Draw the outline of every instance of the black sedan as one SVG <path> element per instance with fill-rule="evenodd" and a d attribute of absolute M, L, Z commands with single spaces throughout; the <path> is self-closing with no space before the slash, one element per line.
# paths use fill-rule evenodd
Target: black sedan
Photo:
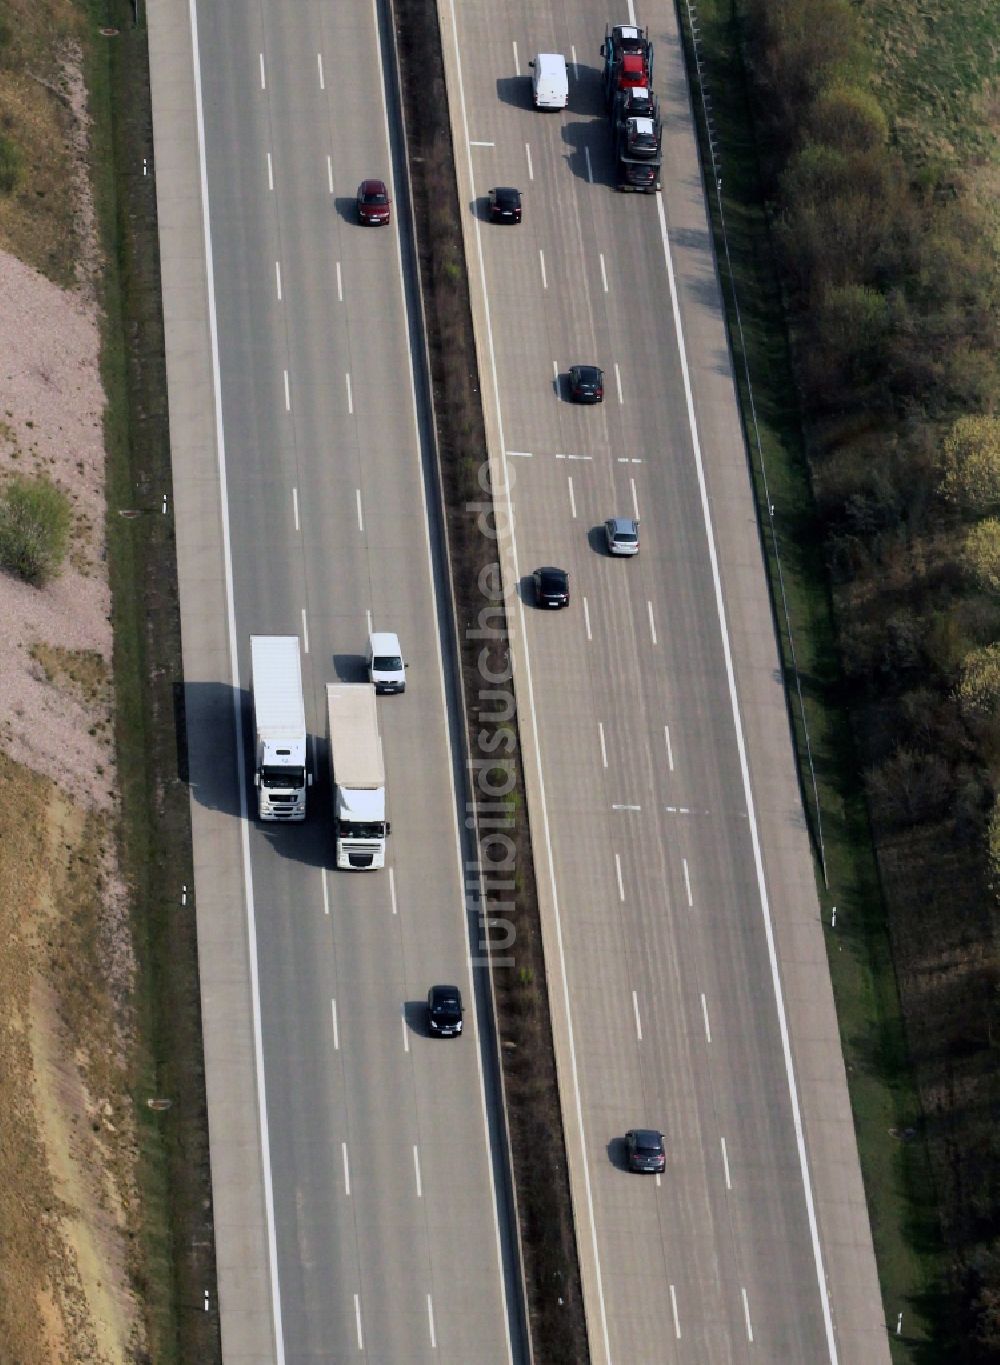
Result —
<path fill-rule="evenodd" d="M 489 211 L 491 221 L 505 223 L 520 223 L 522 218 L 522 207 L 520 190 L 513 187 L 496 187 L 489 190 Z"/>
<path fill-rule="evenodd" d="M 563 569 L 553 566 L 543 566 L 533 571 L 533 579 L 535 602 L 538 607 L 561 608 L 569 605 L 569 576 Z"/>
<path fill-rule="evenodd" d="M 428 993 L 427 1012 L 428 1030 L 431 1035 L 439 1037 L 457 1036 L 462 1033 L 464 1013 L 461 994 L 458 986 L 446 985 L 434 985 Z"/>
<path fill-rule="evenodd" d="M 569 371 L 570 395 L 573 401 L 581 403 L 599 403 L 603 401 L 604 393 L 604 372 L 597 365 L 572 365 Z"/>
<path fill-rule="evenodd" d="M 638 1173 L 661 1173 L 665 1168 L 665 1154 L 663 1134 L 654 1130 L 629 1130 L 626 1134 L 627 1161 L 629 1170 Z"/>

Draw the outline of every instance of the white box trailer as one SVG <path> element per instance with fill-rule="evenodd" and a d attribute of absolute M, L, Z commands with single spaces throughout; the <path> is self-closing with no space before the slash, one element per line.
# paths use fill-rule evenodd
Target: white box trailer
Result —
<path fill-rule="evenodd" d="M 328 748 L 333 795 L 336 866 L 343 869 L 381 869 L 385 863 L 385 846 L 390 827 L 385 816 L 385 780 L 381 743 L 378 732 L 375 692 L 371 685 L 363 683 L 327 684 Z"/>
<path fill-rule="evenodd" d="M 253 701 L 255 742 L 254 779 L 258 794 L 258 815 L 263 820 L 303 821 L 306 813 L 306 791 L 309 779 L 306 764 L 307 740 L 298 637 L 293 636 L 251 636 L 251 684 Z"/>

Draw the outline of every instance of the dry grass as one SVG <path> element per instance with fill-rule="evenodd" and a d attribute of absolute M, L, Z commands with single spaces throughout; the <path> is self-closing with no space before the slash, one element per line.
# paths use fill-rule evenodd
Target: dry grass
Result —
<path fill-rule="evenodd" d="M 12 193 L 0 195 L 0 245 L 60 284 L 72 284 L 80 247 L 75 197 L 65 191 L 79 173 L 74 141 L 76 122 L 63 66 L 63 54 L 79 43 L 87 9 L 68 0 L 5 0 L 0 26 L 0 135 L 17 150 L 20 170 Z"/>
<path fill-rule="evenodd" d="M 0 1227 L 0 1355 L 18 1365 L 46 1365 L 54 1361 L 123 1362 L 136 1344 L 136 1318 L 123 1251 L 134 1201 L 130 1176 L 134 1160 L 129 1106 L 112 1003 L 107 954 L 114 956 L 118 916 L 105 865 L 106 832 L 99 818 L 70 803 L 51 782 L 19 767 L 0 753 L 0 938 L 5 946 L 0 958 Z"/>
<path fill-rule="evenodd" d="M 87 649 L 72 650 L 37 641 L 29 647 L 29 655 L 40 667 L 47 683 L 67 692 L 86 705 L 107 706 L 111 699 L 110 679 L 107 662 L 99 651 Z"/>

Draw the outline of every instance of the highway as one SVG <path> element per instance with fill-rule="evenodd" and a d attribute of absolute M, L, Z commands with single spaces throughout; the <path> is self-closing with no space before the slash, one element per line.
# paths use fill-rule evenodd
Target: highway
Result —
<path fill-rule="evenodd" d="M 514 529 L 507 566 L 521 735 L 529 770 L 529 794 L 593 1360 L 627 1362 L 872 1362 L 888 1360 L 887 1342 L 763 569 L 673 11 L 663 4 L 639 17 L 650 25 L 666 129 L 662 197 L 613 194 L 611 144 L 598 80 L 605 23 L 635 20 L 582 0 L 541 13 L 533 4 L 442 1 L 441 12 L 496 486 L 508 489 Z M 529 60 L 538 51 L 567 55 L 571 97 L 565 113 L 541 114 L 531 108 Z M 621 1139 L 631 1126 L 663 1130 L 668 1162 L 662 1178 L 627 1174 Z M 559 614 L 534 609 L 529 574 L 549 562 L 570 571 L 572 604 Z M 607 376 L 603 405 L 579 409 L 566 401 L 565 373 L 573 362 L 601 364 Z M 600 527 L 611 514 L 641 518 L 639 558 L 614 561 L 603 552 Z M 524 193 L 524 223 L 502 228 L 485 222 L 483 199 L 493 184 L 514 184 Z"/>
<path fill-rule="evenodd" d="M 353 197 L 362 177 L 393 179 L 376 7 L 371 3 L 171 4 L 152 20 L 151 45 L 195 861 L 223 1351 L 228 1361 L 510 1361 L 523 1355 L 502 1159 L 497 1151 L 489 1049 L 480 1049 L 481 992 L 474 997 L 462 883 L 461 804 L 451 746 L 425 482 L 427 426 L 411 361 L 421 344 L 408 315 L 399 229 L 359 227 Z M 392 832 L 385 873 L 334 873 L 323 698 L 326 681 L 360 679 L 369 628 L 398 630 L 409 666 L 406 695 L 379 700 Z M 307 823 L 297 827 L 257 823 L 249 777 L 249 635 L 296 634 L 301 640 L 315 780 Z M 466 995 L 466 1036 L 446 1042 L 426 1038 L 422 1002 L 435 981 L 458 982 Z"/>

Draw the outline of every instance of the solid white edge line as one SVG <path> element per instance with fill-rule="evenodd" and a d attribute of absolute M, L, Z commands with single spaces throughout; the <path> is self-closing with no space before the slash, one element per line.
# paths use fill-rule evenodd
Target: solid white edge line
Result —
<path fill-rule="evenodd" d="M 708 498 L 706 482 L 672 257 L 661 195 L 656 197 L 657 208 L 668 278 L 685 398 L 704 519 L 731 706 L 734 722 L 760 901 L 766 939 L 796 1141 L 829 1356 L 831 1365 L 837 1365 L 838 1354 L 810 1174 L 784 1000 L 779 971 L 759 833 L 739 704 L 713 525 Z"/>
<path fill-rule="evenodd" d="M 208 307 L 218 474 L 219 480 L 230 675 L 237 760 L 241 848 L 248 937 L 254 1051 L 267 1249 L 271 1288 L 271 1320 L 275 1339 L 276 1365 L 284 1365 L 285 1358 L 276 1239 L 260 1005 L 260 985 L 253 888 L 249 843 L 250 831 L 242 722 L 231 541 L 222 400 L 218 328 L 214 282 L 214 263 L 207 177 L 206 141 L 196 0 L 188 0 L 192 45 L 195 104 Z M 263 80 L 263 57 L 261 53 L 261 75 Z"/>
<path fill-rule="evenodd" d="M 338 1016 L 336 999 L 332 997 L 331 1002 L 332 1028 L 334 1050 L 339 1051 L 339 1035 Z"/>
<path fill-rule="evenodd" d="M 481 1114 L 488 1158 L 487 1163 L 497 1262 L 499 1296 L 507 1351 L 507 1360 L 513 1365 L 510 1323 L 494 1173 L 494 1153 L 487 1112 L 484 1071 L 477 1024 L 473 1016 L 473 1028 L 476 1038 L 476 1056 Z M 420 432 L 417 417 L 416 385 L 412 349 L 406 346 L 416 453 L 420 475 L 419 482 L 430 590 L 437 614 L 438 596 L 430 534 Z M 470 998 L 475 998 L 475 989 L 465 916 L 465 884 L 461 833 L 456 821 L 454 827 L 456 864 L 460 893 L 462 938 L 466 948 L 466 964 Z M 453 810 L 459 810 L 454 781 L 454 754 L 452 750 L 443 662 L 440 650 L 435 650 L 446 749 L 449 753 L 448 778 Z M 376 53 L 379 64 L 384 127 L 388 141 L 389 129 L 381 46 L 378 40 L 378 0 L 372 0 L 372 13 L 376 39 Z M 394 235 L 402 304 L 407 337 L 411 331 L 403 272 L 400 237 L 397 224 Z M 469 134 L 461 69 L 459 62 L 459 91 L 466 145 Z M 484 273 L 479 220 L 475 219 L 480 269 Z M 453 6 L 449 5 L 453 35 L 457 54 L 457 29 Z M 466 156 L 470 180 L 473 185 L 471 150 L 466 146 Z M 392 161 L 389 157 L 389 177 L 392 184 Z M 393 913 L 396 913 L 395 892 L 393 888 Z"/>

